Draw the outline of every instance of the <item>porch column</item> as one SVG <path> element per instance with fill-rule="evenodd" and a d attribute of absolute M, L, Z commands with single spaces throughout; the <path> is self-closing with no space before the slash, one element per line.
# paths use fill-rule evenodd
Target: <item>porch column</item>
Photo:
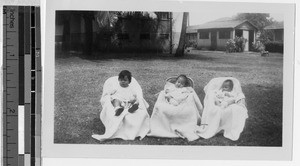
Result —
<path fill-rule="evenodd" d="M 243 38 L 246 39 L 244 51 L 249 51 L 249 31 L 243 30 Z"/>
<path fill-rule="evenodd" d="M 232 34 L 232 39 L 236 38 L 235 37 L 235 29 L 233 29 Z"/>
<path fill-rule="evenodd" d="M 254 29 L 253 33 L 254 31 L 253 36 L 254 34 L 253 38 L 253 42 L 256 43 L 256 35 L 257 33 Z"/>

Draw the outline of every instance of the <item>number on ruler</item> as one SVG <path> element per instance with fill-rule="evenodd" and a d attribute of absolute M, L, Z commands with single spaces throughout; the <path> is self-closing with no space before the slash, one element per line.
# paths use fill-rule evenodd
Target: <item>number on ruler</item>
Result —
<path fill-rule="evenodd" d="M 11 113 L 15 113 L 15 109 L 13 109 L 9 108 L 9 112 Z"/>
<path fill-rule="evenodd" d="M 15 55 L 16 54 L 11 54 L 9 55 L 14 57 Z"/>

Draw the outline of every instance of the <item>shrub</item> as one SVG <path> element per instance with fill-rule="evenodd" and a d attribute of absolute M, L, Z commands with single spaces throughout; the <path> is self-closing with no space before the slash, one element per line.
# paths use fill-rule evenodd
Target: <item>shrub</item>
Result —
<path fill-rule="evenodd" d="M 243 52 L 245 47 L 245 45 L 246 41 L 248 40 L 242 37 L 238 37 L 236 36 L 234 40 L 235 42 L 236 48 L 236 52 Z"/>
<path fill-rule="evenodd" d="M 230 39 L 226 42 L 225 46 L 226 52 L 242 52 L 244 51 L 246 39 L 242 37 L 237 37 L 236 35 L 235 39 Z"/>
<path fill-rule="evenodd" d="M 189 40 L 188 40 L 186 44 L 186 47 L 190 47 L 197 48 L 197 41 Z"/>
<path fill-rule="evenodd" d="M 253 41 L 252 46 L 252 50 L 256 52 L 260 52 L 265 51 L 265 46 L 262 42 L 258 41 L 257 41 L 254 43 Z"/>
<path fill-rule="evenodd" d="M 283 53 L 283 42 L 273 41 L 268 41 L 270 42 L 266 42 L 265 45 L 265 50 L 270 52 L 274 52 Z"/>
<path fill-rule="evenodd" d="M 225 46 L 226 52 L 232 53 L 230 52 L 236 52 L 236 45 L 234 40 L 233 39 L 229 39 L 226 43 Z"/>

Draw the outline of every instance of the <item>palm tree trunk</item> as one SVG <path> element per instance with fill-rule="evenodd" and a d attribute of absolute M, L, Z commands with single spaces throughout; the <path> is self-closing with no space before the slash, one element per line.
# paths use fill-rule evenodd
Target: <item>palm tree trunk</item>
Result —
<path fill-rule="evenodd" d="M 180 37 L 179 44 L 175 54 L 175 57 L 180 57 L 184 55 L 185 41 L 186 32 L 188 17 L 189 13 L 188 12 L 184 12 L 183 14 L 182 27 Z"/>

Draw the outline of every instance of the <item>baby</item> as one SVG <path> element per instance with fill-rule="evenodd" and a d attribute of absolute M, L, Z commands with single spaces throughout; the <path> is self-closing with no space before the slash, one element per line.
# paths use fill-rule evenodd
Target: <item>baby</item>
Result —
<path fill-rule="evenodd" d="M 132 113 L 138 109 L 138 106 L 137 95 L 133 88 L 130 86 L 128 85 L 131 83 L 131 79 L 132 77 L 130 72 L 126 70 L 124 70 L 119 73 L 118 82 L 119 80 L 119 86 L 110 93 L 111 97 L 111 102 L 115 109 L 115 116 L 119 116 L 124 110 L 125 108 L 129 108 L 128 111 L 128 112 Z"/>
<path fill-rule="evenodd" d="M 181 102 L 185 100 L 192 91 L 191 90 L 189 87 L 186 87 L 188 83 L 188 79 L 187 76 L 183 75 L 179 75 L 176 80 L 175 84 L 170 83 L 165 89 L 165 96 L 168 103 L 175 106 L 179 105 Z"/>
<path fill-rule="evenodd" d="M 221 87 L 218 91 L 215 92 L 215 105 L 222 107 L 220 108 L 225 108 L 234 103 L 235 103 L 236 94 L 233 91 L 232 93 L 233 87 L 233 81 L 229 79 L 224 81 Z"/>

